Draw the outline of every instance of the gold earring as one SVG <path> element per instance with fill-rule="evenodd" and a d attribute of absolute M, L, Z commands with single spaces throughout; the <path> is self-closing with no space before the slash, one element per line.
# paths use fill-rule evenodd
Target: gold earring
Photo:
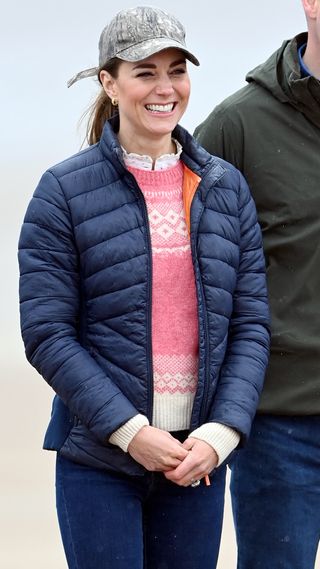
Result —
<path fill-rule="evenodd" d="M 116 98 L 112 97 L 111 100 L 112 105 L 114 106 L 118 106 L 118 100 Z"/>

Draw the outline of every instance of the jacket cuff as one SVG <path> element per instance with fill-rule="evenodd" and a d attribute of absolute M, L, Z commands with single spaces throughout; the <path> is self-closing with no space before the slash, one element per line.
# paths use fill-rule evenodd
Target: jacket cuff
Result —
<path fill-rule="evenodd" d="M 213 422 L 211 423 L 206 423 L 201 426 L 189 434 L 189 437 L 197 438 L 206 442 L 214 449 L 218 456 L 218 462 L 217 466 L 220 466 L 221 464 L 237 446 L 240 440 L 240 435 L 238 432 L 231 428 L 222 424 Z"/>
<path fill-rule="evenodd" d="M 109 439 L 109 442 L 121 448 L 124 452 L 128 452 L 128 447 L 131 441 L 141 428 L 150 424 L 146 416 L 139 414 L 132 418 L 123 425 L 112 434 Z"/>

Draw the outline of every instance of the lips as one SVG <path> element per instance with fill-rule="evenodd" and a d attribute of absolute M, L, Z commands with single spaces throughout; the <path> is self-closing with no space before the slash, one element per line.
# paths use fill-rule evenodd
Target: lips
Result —
<path fill-rule="evenodd" d="M 164 105 L 158 104 L 152 104 L 146 105 L 146 109 L 152 112 L 156 112 L 159 113 L 164 112 L 162 113 L 167 113 L 172 111 L 175 105 L 174 103 L 169 103 Z"/>

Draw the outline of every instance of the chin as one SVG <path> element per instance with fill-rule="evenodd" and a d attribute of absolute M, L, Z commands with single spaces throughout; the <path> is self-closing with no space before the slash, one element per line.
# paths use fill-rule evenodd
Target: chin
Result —
<path fill-rule="evenodd" d="M 159 134 L 157 135 L 161 136 L 171 134 L 174 129 L 177 125 L 177 121 L 175 121 L 169 124 L 158 125 L 154 127 L 149 129 L 149 133 L 153 135 Z"/>

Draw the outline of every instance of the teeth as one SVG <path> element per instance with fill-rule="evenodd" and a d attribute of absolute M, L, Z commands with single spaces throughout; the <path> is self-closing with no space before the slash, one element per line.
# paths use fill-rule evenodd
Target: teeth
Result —
<path fill-rule="evenodd" d="M 154 104 L 146 105 L 146 108 L 151 111 L 158 112 L 170 112 L 173 110 L 174 104 L 172 103 L 164 105 L 158 105 Z"/>

